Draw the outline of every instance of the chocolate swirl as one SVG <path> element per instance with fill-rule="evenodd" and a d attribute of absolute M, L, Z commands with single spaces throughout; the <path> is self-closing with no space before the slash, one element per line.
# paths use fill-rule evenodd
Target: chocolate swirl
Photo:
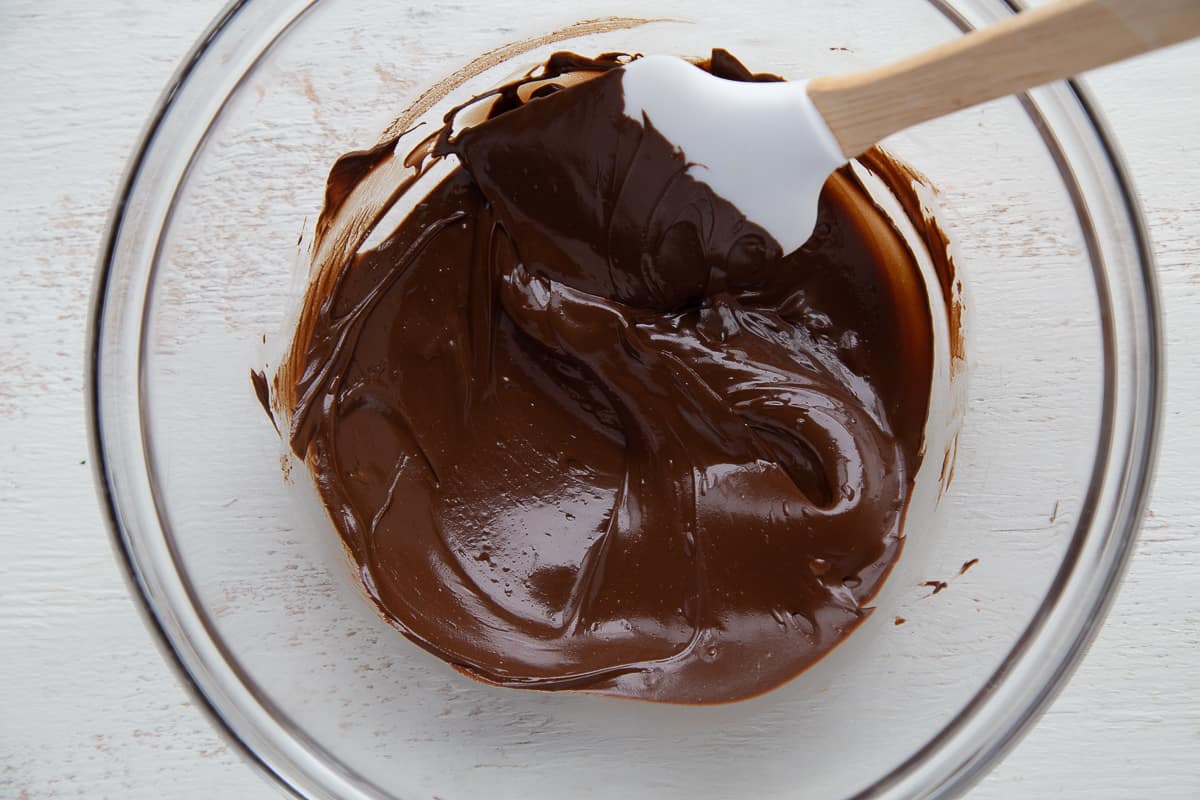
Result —
<path fill-rule="evenodd" d="M 330 514 L 381 611 L 406 636 L 475 678 L 505 686 L 579 690 L 684 703 L 725 702 L 761 693 L 804 670 L 856 628 L 902 545 L 901 525 L 918 465 L 931 381 L 933 336 L 927 290 L 912 252 L 848 169 L 833 175 L 823 192 L 816 234 L 792 255 L 702 182 L 703 166 L 689 164 L 652 126 L 624 117 L 620 66 L 628 57 L 557 54 L 539 69 L 452 112 L 445 126 L 409 150 L 399 172 L 392 142 L 342 159 L 331 174 L 325 212 L 317 249 L 328 265 L 310 290 L 291 354 L 276 384 L 290 410 L 292 447 L 307 460 Z M 356 236 L 338 231 L 355 191 L 394 168 L 405 177 L 387 190 L 392 200 L 450 155 L 460 160 L 378 248 L 355 254 Z M 734 80 L 767 80 L 718 50 L 705 68 Z"/>

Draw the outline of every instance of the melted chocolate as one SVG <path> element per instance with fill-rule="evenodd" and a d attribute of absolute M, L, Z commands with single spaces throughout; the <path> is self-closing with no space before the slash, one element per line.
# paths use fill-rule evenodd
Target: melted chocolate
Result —
<path fill-rule="evenodd" d="M 388 620 L 413 641 L 477 679 L 510 687 L 578 690 L 672 702 L 715 703 L 753 696 L 788 680 L 818 660 L 856 627 L 902 547 L 901 526 L 918 466 L 931 383 L 933 334 L 927 292 L 912 252 L 847 168 L 825 186 L 816 233 L 801 250 L 785 256 L 773 239 L 695 178 L 683 158 L 654 128 L 624 117 L 619 55 L 590 59 L 559 53 L 537 72 L 454 111 L 445 126 L 404 155 L 394 138 L 340 160 L 331 174 L 316 250 L 321 268 L 309 292 L 292 350 L 275 383 L 291 421 L 291 444 L 303 457 L 370 594 Z M 357 191 L 389 170 L 407 169 L 378 211 L 449 154 L 461 160 L 376 249 L 354 254 L 369 224 L 348 233 L 337 225 Z M 718 50 L 704 67 L 735 80 L 767 80 Z M 455 134 L 455 116 L 482 111 L 485 119 Z"/>

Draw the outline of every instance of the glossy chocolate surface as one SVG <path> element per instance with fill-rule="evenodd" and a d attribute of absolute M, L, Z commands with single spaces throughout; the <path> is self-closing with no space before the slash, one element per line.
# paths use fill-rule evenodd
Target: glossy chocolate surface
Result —
<path fill-rule="evenodd" d="M 680 703 L 719 703 L 755 695 L 791 679 L 855 629 L 902 547 L 901 527 L 919 462 L 931 384 L 933 341 L 929 296 L 913 252 L 848 167 L 833 175 L 824 189 L 816 234 L 801 250 L 785 256 L 773 240 L 700 182 L 683 157 L 653 129 L 622 115 L 621 55 L 590 59 L 559 53 L 537 73 L 472 102 L 415 147 L 416 132 L 342 158 L 333 169 L 319 235 L 328 238 L 359 188 L 405 159 L 413 180 L 450 155 L 460 160 L 378 247 L 331 263 L 310 289 L 291 353 L 276 382 L 290 413 L 291 445 L 303 457 L 370 594 L 389 621 L 409 638 L 475 678 L 510 687 L 578 690 Z M 704 66 L 731 80 L 763 80 L 721 50 Z M 880 177 L 905 182 L 876 151 Z M 318 254 L 337 250 L 318 238 Z"/>

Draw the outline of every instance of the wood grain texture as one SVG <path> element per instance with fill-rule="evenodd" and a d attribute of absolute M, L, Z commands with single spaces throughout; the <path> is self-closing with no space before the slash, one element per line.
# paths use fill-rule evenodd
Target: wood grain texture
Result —
<path fill-rule="evenodd" d="M 1190 0 L 1059 0 L 1009 18 L 900 61 L 858 73 L 814 78 L 807 91 L 848 158 L 858 155 L 887 136 L 917 124 L 997 98 L 1021 92 L 1200 35 L 1200 5 Z"/>
<path fill-rule="evenodd" d="M 4 269 L 6 300 L 0 308 L 0 703 L 0 798 L 265 798 L 279 796 L 223 743 L 168 670 L 136 613 L 117 570 L 94 496 L 87 450 L 82 383 L 87 305 L 102 229 L 122 168 L 155 99 L 177 61 L 222 4 L 219 0 L 89 2 L 12 0 L 0 5 L 0 162 L 0 239 L 9 247 Z M 1090 80 L 1116 131 L 1141 194 L 1159 262 L 1167 329 L 1168 393 L 1158 478 L 1135 559 L 1105 628 L 1068 688 L 1017 750 L 971 793 L 971 798 L 1046 797 L 1112 800 L 1134 797 L 1189 798 L 1200 796 L 1200 516 L 1200 496 L 1195 489 L 1200 423 L 1194 408 L 1200 385 L 1200 149 L 1195 138 L 1200 130 L 1200 45 L 1191 44 L 1097 73 Z"/>

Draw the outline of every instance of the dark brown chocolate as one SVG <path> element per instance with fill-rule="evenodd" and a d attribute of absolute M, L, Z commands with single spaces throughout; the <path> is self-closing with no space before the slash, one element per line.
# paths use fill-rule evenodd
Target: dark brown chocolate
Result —
<path fill-rule="evenodd" d="M 785 256 L 772 238 L 692 176 L 683 157 L 653 129 L 624 116 L 619 55 L 590 59 L 559 53 L 539 72 L 468 104 L 488 118 L 455 134 L 454 118 L 407 154 L 414 177 L 446 155 L 461 160 L 379 247 L 333 264 L 314 281 L 278 388 L 291 421 L 291 444 L 308 466 L 369 593 L 389 621 L 413 641 L 477 679 L 510 687 L 578 690 L 680 703 L 715 703 L 750 697 L 785 682 L 818 660 L 856 627 L 902 547 L 901 526 L 920 459 L 931 384 L 933 335 L 927 290 L 912 252 L 848 169 L 832 175 L 824 190 L 815 234 L 801 250 Z M 354 190 L 392 164 L 394 140 L 341 159 L 332 172 L 316 249 Z M 705 67 L 732 80 L 766 80 L 719 50 Z"/>

